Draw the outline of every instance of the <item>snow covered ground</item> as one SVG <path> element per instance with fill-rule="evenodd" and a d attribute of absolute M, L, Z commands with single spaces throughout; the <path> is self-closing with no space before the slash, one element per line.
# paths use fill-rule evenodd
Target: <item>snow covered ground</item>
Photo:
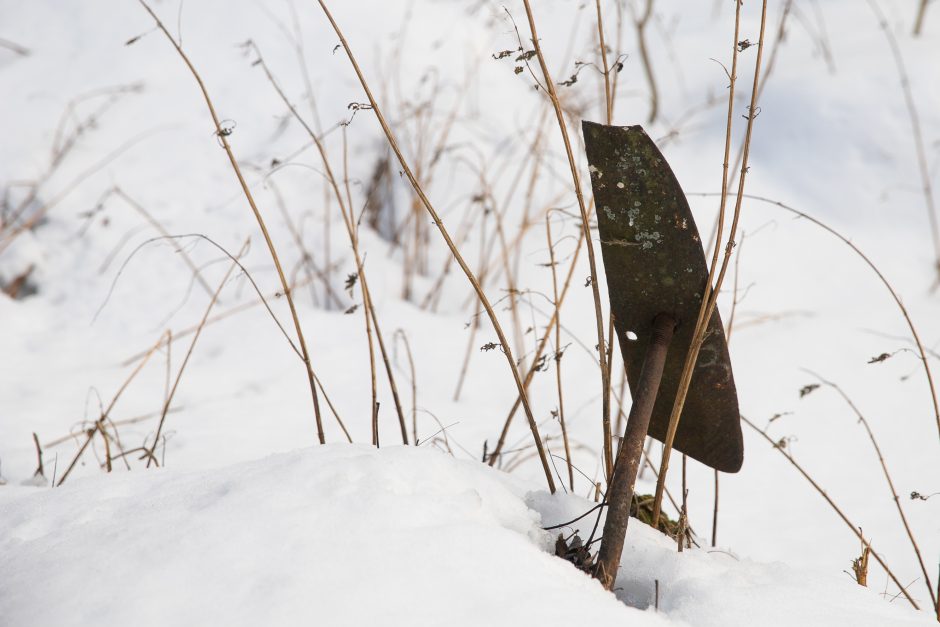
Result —
<path fill-rule="evenodd" d="M 11 488 L 18 495 L 6 498 L 1 526 L 5 576 L 0 581 L 0 615 L 6 625 L 118 624 L 337 625 L 617 624 L 730 626 L 735 625 L 923 625 L 932 622 L 909 609 L 892 607 L 845 579 L 808 576 L 781 563 L 763 564 L 704 549 L 678 554 L 673 543 L 639 522 L 631 527 L 620 593 L 633 607 L 622 604 L 586 575 L 552 555 L 554 538 L 540 527 L 569 519 L 588 509 L 592 502 L 573 496 L 557 497 L 474 462 L 456 460 L 434 449 L 395 447 L 381 449 L 339 444 L 282 454 L 213 471 L 128 473 L 107 480 L 82 479 L 57 491 Z M 659 582 L 659 613 L 655 608 L 655 581 Z"/>
<path fill-rule="evenodd" d="M 49 210 L 39 227 L 0 245 L 0 279 L 6 284 L 29 269 L 37 294 L 0 304 L 0 625 L 81 624 L 299 624 L 313 619 L 332 624 L 624 623 L 711 625 L 897 625 L 933 623 L 926 586 L 867 435 L 839 393 L 824 386 L 801 398 L 816 373 L 839 384 L 864 414 L 878 440 L 935 587 L 940 549 L 940 498 L 907 499 L 940 491 L 937 427 L 923 370 L 898 309 L 870 269 L 835 237 L 769 204 L 745 203 L 732 354 L 742 412 L 787 447 L 862 531 L 924 611 L 916 614 L 876 564 L 864 590 L 846 572 L 862 549 L 850 530 L 773 447 L 745 426 L 745 468 L 721 479 L 717 550 L 710 549 L 713 472 L 689 463 L 689 516 L 704 548 L 677 554 L 671 541 L 636 522 L 630 527 L 617 600 L 551 552 L 553 539 L 540 528 L 573 518 L 592 505 L 593 481 L 599 479 L 600 405 L 587 265 L 583 254 L 562 313 L 566 415 L 574 444 L 576 494 L 547 496 L 538 460 L 514 453 L 497 473 L 477 464 L 486 444 L 492 449 L 515 392 L 500 351 L 477 350 L 496 336 L 482 319 L 459 400 L 454 399 L 476 305 L 456 268 L 437 286 L 447 252 L 432 232 L 425 271 L 411 276 L 412 297 L 404 298 L 407 254 L 364 224 L 360 232 L 366 271 L 411 428 L 412 383 L 402 333 L 414 357 L 418 448 L 371 447 L 368 350 L 359 294 L 342 286 L 355 266 L 335 202 L 325 198 L 319 159 L 243 43 L 251 38 L 304 116 L 311 116 L 297 51 L 290 43 L 297 27 L 322 129 L 331 128 L 366 99 L 315 2 L 153 2 L 202 74 L 222 118 L 233 121 L 230 139 L 288 267 L 303 279 L 302 254 L 280 209 L 283 205 L 319 266 L 332 265 L 330 283 L 340 302 L 327 307 L 323 286 L 296 290 L 316 372 L 356 443 L 350 446 L 326 409 L 327 448 L 318 448 L 304 369 L 262 307 L 246 308 L 204 328 L 183 376 L 158 447 L 159 471 L 130 455 L 105 474 L 103 442 L 95 437 L 61 488 L 44 487 L 63 476 L 91 425 L 140 361 L 129 361 L 171 329 L 175 344 L 153 354 L 109 414 L 125 449 L 151 444 L 168 384 L 184 359 L 195 326 L 230 262 L 198 237 L 180 243 L 206 279 L 202 287 L 175 249 L 134 206 L 142 208 L 172 235 L 201 233 L 234 253 L 251 237 L 243 263 L 265 295 L 279 290 L 274 269 L 190 74 L 138 2 L 0 1 L 0 44 L 0 76 L 0 183 L 4 220 L 39 181 L 29 212 Z M 519 301 L 525 325 L 543 330 L 552 287 L 542 217 L 548 206 L 576 212 L 558 132 L 528 74 L 490 56 L 519 44 L 501 3 L 418 0 L 414 2 L 334 2 L 332 7 L 410 156 L 428 165 L 429 143 L 454 110 L 459 112 L 427 191 L 453 232 L 472 223 L 462 247 L 474 269 L 480 266 L 481 232 L 492 242 L 496 221 L 479 210 L 483 202 L 503 211 L 510 240 L 527 210 L 537 225 L 520 238 L 515 287 L 532 291 Z M 837 228 L 872 259 L 897 289 L 928 350 L 940 349 L 940 292 L 931 292 L 933 252 L 910 124 L 890 48 L 868 3 L 796 1 L 760 102 L 746 191 L 790 204 Z M 676 171 L 705 235 L 718 207 L 716 199 L 693 194 L 719 190 L 726 76 L 713 59 L 728 62 L 732 22 L 730 2 L 678 9 L 659 3 L 648 31 L 659 91 L 659 119 L 648 127 Z M 928 10 L 922 37 L 910 37 L 914 6 L 882 2 L 911 79 L 931 176 L 940 162 L 940 9 Z M 558 82 L 596 58 L 594 3 L 542 0 L 534 3 L 543 45 Z M 351 195 L 359 208 L 385 144 L 371 111 L 361 110 L 346 129 Z M 650 100 L 627 10 L 615 124 L 646 123 Z M 552 452 L 562 456 L 551 368 L 532 381 L 532 403 Z M 561 95 L 586 118 L 602 121 L 599 78 L 589 66 Z M 237 272 L 221 293 L 215 315 L 257 300 L 245 276 Z M 552 232 L 566 273 L 578 224 L 555 211 Z M 380 365 L 381 442 L 400 442 L 392 400 Z M 543 123 L 542 171 L 527 203 L 529 144 Z M 739 114 L 744 114 L 755 50 L 741 54 Z M 400 218 L 412 200 L 395 167 L 390 182 Z M 511 450 L 529 446 L 531 435 L 518 415 L 508 438 Z M 758 39 L 757 3 L 747 3 L 741 38 Z M 774 45 L 784 2 L 770 2 L 767 55 Z M 343 132 L 326 136 L 334 169 L 342 169 Z M 506 296 L 507 279 L 499 273 L 486 286 L 493 301 Z M 616 50 L 616 10 L 604 6 L 608 43 Z M 45 478 L 36 478 L 35 432 L 43 448 Z M 290 332 L 285 299 L 272 297 L 272 307 Z M 523 327 L 517 353 L 531 352 L 536 339 Z M 526 37 L 522 3 L 505 4 Z M 441 295 L 436 310 L 421 306 L 429 291 Z M 649 608 L 657 579 L 660 612 Z M 675 462 L 669 489 L 681 492 Z M 718 304 L 729 319 L 731 291 Z M 648 471 L 639 491 L 653 489 Z"/>

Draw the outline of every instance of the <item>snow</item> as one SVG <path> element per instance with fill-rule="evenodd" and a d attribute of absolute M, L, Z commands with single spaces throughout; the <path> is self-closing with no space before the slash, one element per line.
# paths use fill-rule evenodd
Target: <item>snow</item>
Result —
<path fill-rule="evenodd" d="M 517 624 L 531 621 L 548 624 L 586 620 L 609 624 L 643 614 L 618 603 L 585 575 L 545 552 L 552 539 L 538 527 L 539 514 L 525 506 L 525 491 L 498 472 L 476 464 L 456 461 L 433 449 L 386 448 L 379 451 L 364 445 L 330 445 L 271 457 L 206 473 L 128 473 L 114 481 L 87 478 L 56 491 L 3 498 L 3 573 L 19 573 L 0 582 L 0 612 L 6 624 L 182 624 L 271 625 L 454 624 Z M 668 621 L 650 616 L 648 625 L 668 625 Z"/>
<path fill-rule="evenodd" d="M 615 597 L 553 554 L 553 538 L 540 528 L 571 519 L 593 506 L 600 432 L 593 310 L 583 253 L 562 313 L 566 412 L 577 470 L 574 493 L 548 497 L 538 462 L 522 449 L 497 471 L 479 465 L 485 443 L 491 449 L 516 394 L 500 352 L 477 350 L 496 336 L 484 319 L 474 339 L 462 395 L 453 398 L 476 309 L 456 268 L 436 287 L 447 251 L 431 232 L 427 272 L 413 277 L 413 299 L 403 298 L 405 254 L 370 229 L 360 229 L 365 268 L 411 428 L 411 375 L 399 329 L 414 355 L 418 448 L 402 448 L 387 382 L 379 376 L 381 450 L 371 449 L 369 373 L 362 309 L 344 314 L 361 296 L 342 289 L 355 264 L 334 202 L 325 202 L 319 160 L 309 149 L 272 174 L 271 159 L 285 160 L 307 141 L 241 43 L 253 39 L 290 97 L 309 116 L 304 84 L 290 39 L 295 9 L 323 129 L 350 117 L 349 105 L 365 98 L 314 3 L 213 1 L 152 3 L 200 70 L 222 118 L 237 122 L 230 139 L 286 264 L 293 272 L 302 257 L 279 210 L 280 197 L 320 265 L 330 254 L 331 282 L 343 305 L 327 308 L 304 287 L 295 293 L 318 375 L 357 444 L 342 446 L 343 433 L 325 410 L 327 446 L 309 448 L 317 440 L 303 368 L 263 308 L 254 306 L 206 327 L 187 366 L 156 452 L 163 468 L 147 469 L 133 454 L 105 474 L 101 438 L 95 438 L 63 486 L 52 489 L 78 451 L 87 428 L 123 385 L 136 361 L 169 328 L 177 339 L 170 352 L 159 350 L 124 391 L 111 414 L 126 449 L 152 441 L 169 374 L 176 373 L 208 300 L 171 242 L 144 243 L 159 234 L 127 203 L 107 191 L 117 185 L 173 234 L 203 233 L 232 252 L 252 238 L 243 262 L 266 295 L 280 290 L 268 253 L 216 137 L 193 78 L 138 3 L 113 0 L 0 0 L 0 37 L 29 49 L 25 57 L 0 45 L 0 188 L 15 207 L 28 181 L 43 180 L 34 206 L 54 202 L 45 221 L 0 253 L 0 279 L 8 280 L 32 265 L 37 294 L 17 301 L 0 296 L 0 550 L 0 627 L 57 624 L 442 624 L 899 625 L 932 623 L 926 587 L 868 437 L 838 393 L 824 387 L 800 398 L 814 371 L 840 384 L 872 424 L 933 582 L 940 548 L 940 498 L 908 500 L 940 491 L 937 432 L 922 367 L 898 309 L 876 277 L 841 241 L 769 204 L 745 201 L 736 323 L 730 346 L 742 413 L 781 440 L 878 549 L 924 611 L 915 613 L 876 564 L 864 590 L 846 572 L 861 550 L 857 538 L 775 449 L 745 426 L 745 468 L 722 478 L 717 548 L 711 548 L 712 470 L 689 463 L 689 517 L 703 548 L 677 553 L 672 541 L 632 520 Z M 909 123 L 888 45 L 867 5 L 797 1 L 757 118 L 747 191 L 788 203 L 836 227 L 873 260 L 897 289 L 929 351 L 940 347 L 940 297 L 930 290 L 933 258 Z M 524 211 L 522 190 L 507 194 L 545 108 L 529 77 L 490 55 L 518 45 L 500 2 L 330 2 L 410 159 L 421 155 L 420 128 L 435 128 L 456 105 L 460 113 L 428 191 L 452 231 L 475 219 L 463 249 L 472 268 L 480 267 L 480 175 L 493 187 L 494 204 L 509 200 L 504 224 L 513 238 Z M 649 128 L 685 188 L 703 236 L 714 218 L 719 184 L 725 105 L 703 106 L 708 95 L 723 97 L 727 78 L 713 59 L 728 59 L 731 7 L 705 2 L 678 10 L 658 2 L 650 35 L 663 117 Z M 560 138 L 548 115 L 542 176 L 532 194 L 536 227 L 520 240 L 517 286 L 525 289 L 518 356 L 530 356 L 534 340 L 524 327 L 545 328 L 552 285 L 541 212 L 548 208 L 575 209 Z M 909 68 L 935 188 L 940 134 L 940 9 L 930 7 L 922 38 L 909 37 L 915 7 L 882 2 Z M 559 81 L 595 54 L 593 3 L 541 0 L 534 7 L 550 67 Z M 347 129 L 352 194 L 358 206 L 385 143 L 373 115 L 363 109 Z M 649 104 L 631 25 L 627 22 L 615 124 L 644 123 Z M 108 103 L 56 170 L 47 175 L 59 118 L 71 101 L 122 85 L 122 93 L 78 100 L 66 130 Z M 561 456 L 554 371 L 533 380 L 531 402 L 551 452 Z M 588 69 L 561 95 L 589 119 L 601 120 L 598 78 Z M 180 244 L 215 289 L 229 264 L 205 241 L 189 238 Z M 216 314 L 254 301 L 252 288 L 239 272 L 222 291 Z M 555 212 L 556 255 L 566 272 L 578 223 Z M 422 127 L 409 117 L 408 97 L 433 103 L 434 117 Z M 532 435 L 518 414 L 509 434 L 508 449 L 528 447 Z M 392 183 L 399 212 L 410 206 L 410 191 L 395 169 Z M 757 40 L 756 3 L 745 3 L 744 37 Z M 739 93 L 746 95 L 755 48 L 742 53 Z M 342 133 L 326 138 L 334 169 L 341 169 Z M 498 275 L 485 286 L 494 302 L 506 296 L 506 280 Z M 44 447 L 45 478 L 36 476 L 35 432 Z M 286 303 L 275 295 L 271 307 L 291 332 Z M 675 496 L 681 491 L 677 459 L 667 485 Z M 525 37 L 521 2 L 506 3 Z M 420 305 L 432 288 L 441 294 L 436 311 Z M 496 309 L 508 332 L 513 324 L 504 299 Z M 718 302 L 726 321 L 734 298 L 729 289 Z M 834 70 L 820 53 L 822 32 L 832 51 Z M 605 8 L 609 44 L 614 26 L 613 4 Z M 781 4 L 770 3 L 770 34 Z M 648 470 L 637 488 L 653 491 Z M 657 580 L 660 612 L 650 609 Z"/>
<path fill-rule="evenodd" d="M 52 492 L 15 488 L 0 493 L 0 613 L 4 625 L 89 624 L 112 625 L 223 624 L 232 626 L 321 624 L 338 625 L 618 624 L 711 626 L 801 624 L 864 626 L 931 624 L 923 615 L 891 606 L 840 577 L 809 577 L 782 564 L 761 564 L 701 549 L 679 554 L 668 540 L 636 520 L 630 528 L 619 595 L 640 610 L 620 603 L 588 576 L 551 555 L 554 537 L 540 526 L 586 511 L 593 503 L 574 496 L 558 497 L 480 464 L 457 460 L 435 449 L 336 444 L 285 453 L 212 471 L 135 473 L 81 479 Z M 660 582 L 660 612 L 654 610 L 650 576 Z"/>

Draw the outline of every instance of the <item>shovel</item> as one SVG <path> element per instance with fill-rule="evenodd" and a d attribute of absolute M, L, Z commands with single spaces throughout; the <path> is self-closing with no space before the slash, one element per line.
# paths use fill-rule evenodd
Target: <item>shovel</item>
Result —
<path fill-rule="evenodd" d="M 596 574 L 608 590 L 612 588 L 620 560 L 636 478 L 647 434 L 663 442 L 708 279 L 708 270 L 701 240 L 683 191 L 663 155 L 640 126 L 617 127 L 583 122 L 583 131 L 592 184 L 611 309 L 633 401 L 607 493 L 608 510 Z M 709 320 L 672 447 L 710 467 L 725 472 L 738 472 L 743 462 L 743 446 L 736 390 L 725 335 L 717 308 Z"/>

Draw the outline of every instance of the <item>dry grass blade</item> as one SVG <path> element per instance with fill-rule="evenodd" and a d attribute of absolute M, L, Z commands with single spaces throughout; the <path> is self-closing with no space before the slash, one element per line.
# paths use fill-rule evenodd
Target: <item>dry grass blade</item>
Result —
<path fill-rule="evenodd" d="M 573 477 L 573 466 L 571 458 L 571 452 L 565 418 L 561 366 L 563 355 L 560 332 L 561 327 L 560 323 L 559 296 L 556 266 L 551 229 L 550 215 L 546 214 L 546 233 L 552 278 L 555 327 L 555 357 L 556 382 L 558 401 L 558 417 L 562 434 L 569 481 L 569 489 L 574 492 Z"/>
<path fill-rule="evenodd" d="M 166 239 L 172 239 L 172 237 L 159 221 L 154 218 L 140 203 L 131 197 L 119 187 L 115 187 L 109 192 L 114 194 L 137 212 Z M 183 247 L 174 244 L 176 253 L 179 254 L 191 271 L 196 280 L 207 294 L 211 297 L 213 291 L 202 275 L 199 269 L 188 254 Z"/>
<path fill-rule="evenodd" d="M 200 75 L 180 45 L 172 36 L 163 23 L 144 0 L 138 1 L 155 21 L 157 26 L 170 42 L 189 70 L 198 84 L 214 124 L 216 137 L 224 149 L 235 174 L 263 235 L 274 264 L 289 306 L 307 374 L 309 387 L 314 408 L 318 439 L 321 444 L 326 442 L 321 418 L 315 378 L 309 353 L 303 333 L 289 283 L 283 270 L 275 247 L 262 216 L 229 143 L 228 136 L 231 132 L 223 127 L 210 97 Z"/>
<path fill-rule="evenodd" d="M 259 64 L 278 95 L 294 117 L 301 125 L 315 145 L 321 158 L 326 176 L 342 214 L 356 263 L 366 322 L 366 330 L 369 344 L 373 397 L 373 421 L 377 420 L 376 407 L 374 352 L 371 335 L 374 329 L 398 416 L 403 444 L 408 444 L 405 420 L 396 383 L 369 289 L 359 245 L 359 239 L 349 191 L 348 177 L 345 178 L 347 193 L 345 201 L 341 192 L 322 140 L 307 123 L 289 100 L 265 62 L 257 46 L 251 41 L 251 47 L 257 55 Z M 344 167 L 346 162 L 345 126 L 343 127 L 344 147 Z M 377 426 L 374 424 L 374 444 L 378 442 Z"/>
<path fill-rule="evenodd" d="M 166 416 L 188 363 L 208 318 L 222 290 L 227 283 L 234 270 L 239 267 L 238 259 L 247 251 L 249 243 L 247 239 L 238 254 L 234 258 L 223 278 L 214 292 L 195 332 L 175 378 L 165 398 L 153 443 L 149 451 L 147 465 L 148 469 L 150 464 L 155 461 L 155 450 L 159 442 L 162 430 L 165 424 Z"/>
<path fill-rule="evenodd" d="M 533 364 L 527 372 L 524 383 L 527 390 L 536 371 L 535 365 L 539 362 L 547 347 L 554 328 L 558 323 L 558 313 L 567 296 L 575 270 L 584 239 L 584 231 L 579 228 L 579 236 L 571 264 L 560 294 L 548 324 L 539 342 L 533 358 Z M 494 466 L 499 459 L 507 437 L 512 420 L 521 403 L 521 397 L 517 397 L 505 421 L 496 446 L 489 457 L 489 465 Z"/>
<path fill-rule="evenodd" d="M 603 314 L 593 242 L 590 235 L 589 212 L 582 193 L 577 162 L 575 158 L 561 105 L 555 88 L 555 84 L 548 67 L 540 44 L 533 12 L 529 0 L 523 0 L 531 34 L 531 39 L 555 114 L 565 147 L 566 154 L 581 218 L 581 225 L 586 245 L 591 276 L 591 284 L 594 301 L 596 330 L 597 334 L 601 380 L 601 390 L 603 402 L 602 415 L 603 424 L 608 426 L 604 444 L 605 471 L 608 479 L 613 471 L 612 439 L 609 432 L 610 409 L 609 382 L 609 373 L 606 366 L 606 341 L 604 329 Z"/>
<path fill-rule="evenodd" d="M 455 245 L 441 219 L 423 190 L 403 155 L 392 131 L 370 89 L 349 45 L 323 0 L 318 0 L 323 11 L 340 40 L 386 137 L 414 191 L 434 222 L 450 251 L 470 282 L 487 312 L 504 352 L 520 396 L 539 455 L 550 491 L 555 493 L 555 485 L 536 422 L 529 403 L 526 391 L 508 341 L 487 296 Z"/>
<path fill-rule="evenodd" d="M 404 329 L 397 329 L 392 339 L 401 338 L 406 351 L 410 372 L 410 376 L 412 392 L 412 441 L 416 446 L 418 442 L 417 421 L 417 384 L 415 368 L 411 347 Z"/>

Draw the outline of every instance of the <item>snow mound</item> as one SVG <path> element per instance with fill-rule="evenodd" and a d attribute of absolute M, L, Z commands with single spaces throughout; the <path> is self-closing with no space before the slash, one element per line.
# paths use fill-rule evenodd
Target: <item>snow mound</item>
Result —
<path fill-rule="evenodd" d="M 331 445 L 279 455 L 218 470 L 183 473 L 165 470 L 84 478 L 55 490 L 18 487 L 3 488 L 0 499 L 0 625 L 229 625 L 645 625 L 931 625 L 928 617 L 882 601 L 874 593 L 837 579 L 813 578 L 779 564 L 763 565 L 704 551 L 677 553 L 671 542 L 636 521 L 631 525 L 620 582 L 622 603 L 587 576 L 551 554 L 554 538 L 541 527 L 574 517 L 593 505 L 575 496 L 551 496 L 482 465 L 454 459 L 433 449 Z M 650 608 L 653 580 L 660 580 L 660 611 Z"/>

